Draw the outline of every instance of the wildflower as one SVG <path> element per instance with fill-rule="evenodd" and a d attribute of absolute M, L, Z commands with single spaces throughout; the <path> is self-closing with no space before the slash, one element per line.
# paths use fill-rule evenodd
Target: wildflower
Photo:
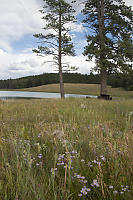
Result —
<path fill-rule="evenodd" d="M 73 169 L 73 167 L 70 168 Z"/>
<path fill-rule="evenodd" d="M 51 168 L 51 173 L 54 173 L 52 172 L 57 171 L 57 168 Z"/>
<path fill-rule="evenodd" d="M 105 161 L 105 157 L 103 156 L 101 156 L 101 158 L 104 162 Z"/>
<path fill-rule="evenodd" d="M 113 189 L 113 186 L 109 186 L 109 189 Z"/>
<path fill-rule="evenodd" d="M 93 185 L 96 185 L 94 186 L 99 187 L 99 184 L 95 178 L 93 181 Z"/>
<path fill-rule="evenodd" d="M 63 155 L 59 154 L 59 158 L 63 158 L 62 159 L 64 158 L 65 154 L 61 154 Z"/>
<path fill-rule="evenodd" d="M 37 146 L 41 144 L 38 143 L 33 144 Z"/>
<path fill-rule="evenodd" d="M 81 108 L 84 109 L 86 108 L 86 105 L 82 104 L 81 103 Z"/>
<path fill-rule="evenodd" d="M 87 195 L 87 192 L 85 191 L 81 192 L 85 195 Z"/>
<path fill-rule="evenodd" d="M 78 151 L 74 150 L 70 153 L 75 154 L 77 154 L 77 152 Z"/>
<path fill-rule="evenodd" d="M 78 176 L 77 175 L 77 173 L 74 173 L 74 177 Z"/>
<path fill-rule="evenodd" d="M 39 154 L 38 157 L 39 158 L 41 159 L 42 158 L 42 154 Z"/>
<path fill-rule="evenodd" d="M 87 183 L 87 180 L 82 181 L 85 183 Z"/>
<path fill-rule="evenodd" d="M 122 188 L 122 191 L 126 191 L 128 189 L 126 188 Z"/>
<path fill-rule="evenodd" d="M 86 188 L 82 188 L 82 190 L 80 192 L 85 195 L 87 195 Z"/>
<path fill-rule="evenodd" d="M 70 156 L 71 158 L 75 158 L 75 156 Z"/>
<path fill-rule="evenodd" d="M 112 192 L 115 194 L 117 194 L 119 192 L 115 190 L 115 191 Z"/>
<path fill-rule="evenodd" d="M 91 162 L 88 162 L 87 165 L 90 166 L 91 164 Z"/>
<path fill-rule="evenodd" d="M 59 162 L 61 163 L 57 163 L 57 165 L 64 165 L 64 162 Z"/>
<path fill-rule="evenodd" d="M 133 111 L 132 111 L 128 113 L 130 114 L 128 115 L 133 115 Z"/>
<path fill-rule="evenodd" d="M 57 165 L 60 165 L 60 163 L 57 163 Z"/>
<path fill-rule="evenodd" d="M 81 177 L 81 175 L 77 175 L 77 178 L 80 179 Z"/>
<path fill-rule="evenodd" d="M 97 163 L 99 166 L 102 165 L 101 162 L 97 162 Z"/>
<path fill-rule="evenodd" d="M 83 158 L 81 161 L 81 162 L 85 162 Z"/>
<path fill-rule="evenodd" d="M 83 176 L 79 177 L 82 179 L 85 179 L 85 177 Z"/>
<path fill-rule="evenodd" d="M 80 197 L 83 195 L 81 193 L 77 195 Z"/>

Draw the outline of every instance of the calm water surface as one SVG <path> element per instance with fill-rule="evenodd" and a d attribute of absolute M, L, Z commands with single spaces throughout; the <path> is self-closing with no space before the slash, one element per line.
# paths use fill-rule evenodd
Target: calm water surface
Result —
<path fill-rule="evenodd" d="M 19 91 L 0 91 L 0 99 L 6 100 L 7 99 L 23 98 L 28 98 L 26 99 L 31 98 L 60 98 L 60 93 L 54 93 L 38 92 L 29 92 L 23 91 L 25 92 Z M 84 98 L 88 97 L 93 98 L 97 98 L 97 96 L 88 95 L 72 94 L 65 94 L 65 97 L 69 97 Z"/>

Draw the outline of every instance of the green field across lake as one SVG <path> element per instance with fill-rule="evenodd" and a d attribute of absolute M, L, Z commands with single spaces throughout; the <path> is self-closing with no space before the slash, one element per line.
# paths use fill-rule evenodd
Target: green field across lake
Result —
<path fill-rule="evenodd" d="M 100 85 L 98 84 L 74 84 L 66 83 L 64 84 L 65 88 L 65 92 L 69 94 L 77 94 L 94 95 L 99 95 L 100 87 Z M 60 92 L 59 88 L 59 84 L 50 84 L 48 85 L 44 85 L 36 87 L 29 88 L 19 89 L 19 91 L 26 91 L 43 92 L 53 92 L 58 93 Z M 108 91 L 108 95 L 109 94 L 115 97 L 128 98 L 133 97 L 133 91 L 127 91 L 121 88 L 111 88 L 111 86 L 109 86 L 107 87 Z"/>

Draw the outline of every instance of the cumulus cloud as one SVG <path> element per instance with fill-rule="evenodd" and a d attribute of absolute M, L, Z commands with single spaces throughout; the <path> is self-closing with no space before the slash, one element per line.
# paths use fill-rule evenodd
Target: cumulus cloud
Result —
<path fill-rule="evenodd" d="M 131 0 L 124 0 L 125 2 L 128 6 L 132 6 L 133 8 L 133 1 Z"/>
<path fill-rule="evenodd" d="M 11 48 L 11 44 L 13 41 L 21 39 L 21 37 L 27 34 L 32 34 L 40 32 L 42 28 L 45 24 L 44 20 L 41 20 L 41 14 L 38 10 L 42 9 L 43 1 L 41 0 L 0 0 L 1 1 L 0 12 L 0 30 L 1 28 L 0 35 L 0 48 L 1 48 L 7 51 L 11 51 L 12 47 Z M 82 27 L 79 25 L 73 27 L 77 32 L 82 30 Z"/>
<path fill-rule="evenodd" d="M 1 71 L 0 75 L 0 79 L 4 79 L 20 77 L 31 75 L 39 74 L 49 72 L 55 72 L 56 69 L 53 63 L 45 62 L 47 61 L 51 61 L 52 59 L 52 57 L 51 56 L 41 57 L 37 57 L 35 54 L 25 53 L 16 54 L 8 53 L 0 49 L 0 61 L 1 59 L 0 66 L 0 71 Z M 71 67 L 72 66 L 75 66 L 79 68 L 77 72 L 82 73 L 88 74 L 91 67 L 94 67 L 94 62 L 88 63 L 83 55 L 79 56 L 71 57 L 65 57 L 64 62 L 69 63 Z"/>
<path fill-rule="evenodd" d="M 1 28 L 0 35 L 0 47 L 8 52 L 12 50 L 11 43 L 16 40 L 18 40 L 23 36 L 27 34 L 32 34 L 40 30 L 42 26 L 42 22 L 40 19 L 41 15 L 38 11 L 38 10 L 40 7 L 39 2 L 38 4 L 36 0 L 11 0 L 13 1 L 7 0 L 1 0 L 0 13 L 0 30 Z"/>
<path fill-rule="evenodd" d="M 50 60 L 52 58 L 39 58 L 34 54 L 33 54 L 31 49 L 30 48 L 24 49 L 20 52 L 15 53 L 14 54 L 15 50 L 12 45 L 14 41 L 21 41 L 21 38 L 27 35 L 28 34 L 32 35 L 36 33 L 42 32 L 42 27 L 46 25 L 45 24 L 44 20 L 41 20 L 41 14 L 38 10 L 42 9 L 43 1 L 41 0 L 11 0 L 13 1 L 7 0 L 0 0 L 1 1 L 2 1 L 0 8 L 0 30 L 1 28 L 0 35 L 0 72 L 1 70 L 0 77 L 1 79 L 8 78 L 12 78 L 29 75 L 42 73 L 45 72 L 50 72 L 54 71 L 54 68 L 49 64 L 51 63 L 45 63 L 45 67 L 42 63 L 46 60 Z M 83 29 L 82 25 L 80 25 L 68 24 L 69 28 L 71 25 L 71 27 L 74 32 L 78 32 L 82 33 Z"/>
<path fill-rule="evenodd" d="M 19 77 L 30 75 L 40 74 L 44 72 L 53 72 L 53 66 L 52 66 L 47 63 L 43 64 L 44 62 L 45 61 L 53 59 L 49 56 L 44 58 L 40 57 L 38 57 L 34 54 L 28 53 L 21 53 L 17 54 L 13 53 L 8 53 L 0 49 L 0 73 L 0 79 L 14 78 Z"/>
<path fill-rule="evenodd" d="M 65 57 L 64 62 L 69 63 L 69 64 L 71 67 L 75 67 L 79 69 L 75 72 L 87 74 L 91 72 L 90 71 L 93 67 L 94 69 L 95 64 L 94 60 L 91 62 L 86 61 L 86 57 L 82 55 L 77 56 L 71 57 L 67 56 Z"/>
<path fill-rule="evenodd" d="M 0 71 L 1 71 L 0 75 L 0 79 L 3 79 L 16 78 L 25 76 L 51 72 L 55 72 L 56 68 L 55 67 L 52 63 L 50 64 L 44 61 L 51 61 L 53 57 L 49 56 L 43 58 L 35 56 L 37 55 L 31 54 L 14 54 L 5 52 L 2 50 L 0 50 L 0 61 L 1 59 L 0 67 Z M 77 72 L 82 73 L 88 74 L 90 70 L 90 68 L 94 67 L 94 62 L 89 62 L 85 61 L 85 57 L 82 55 L 80 56 L 70 57 L 66 57 L 64 61 L 65 62 L 70 64 L 70 66 L 75 66 L 79 68 Z"/>

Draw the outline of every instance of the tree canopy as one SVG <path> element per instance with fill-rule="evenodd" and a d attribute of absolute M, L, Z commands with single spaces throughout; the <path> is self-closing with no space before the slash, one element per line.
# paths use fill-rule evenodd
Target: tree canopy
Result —
<path fill-rule="evenodd" d="M 53 56 L 53 60 L 48 62 L 53 62 L 54 64 L 58 69 L 59 73 L 60 85 L 60 89 L 61 97 L 64 98 L 64 92 L 63 79 L 62 72 L 64 68 L 66 68 L 65 69 L 69 67 L 69 64 L 63 62 L 62 58 L 67 55 L 72 56 L 74 55 L 74 50 L 72 40 L 70 34 L 69 35 L 70 29 L 66 25 L 71 22 L 75 22 L 74 12 L 75 12 L 71 5 L 64 0 L 43 0 L 44 2 L 43 10 L 39 10 L 43 15 L 42 19 L 47 23 L 43 29 L 44 31 L 45 32 L 38 34 L 33 35 L 40 40 L 41 45 L 37 47 L 39 48 L 34 50 L 33 51 L 39 55 L 51 55 Z"/>
<path fill-rule="evenodd" d="M 101 94 L 106 94 L 107 90 L 106 89 L 106 74 L 115 71 L 124 71 L 130 69 L 132 66 L 133 53 L 132 34 L 132 21 L 133 13 L 130 7 L 126 6 L 123 0 L 87 0 L 84 8 L 82 12 L 84 16 L 83 22 L 85 27 L 88 27 L 87 44 L 84 51 L 84 55 L 88 56 L 88 60 L 92 60 L 94 56 L 97 64 L 95 70 L 100 71 L 101 75 Z"/>

